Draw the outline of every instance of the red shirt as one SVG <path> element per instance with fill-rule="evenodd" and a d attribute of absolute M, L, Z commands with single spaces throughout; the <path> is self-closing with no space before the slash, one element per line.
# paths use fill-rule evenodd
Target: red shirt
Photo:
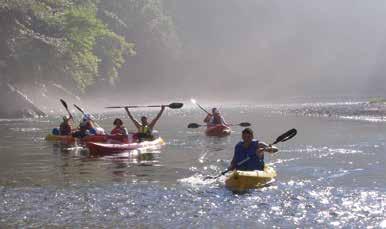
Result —
<path fill-rule="evenodd" d="M 115 127 L 111 132 L 111 134 L 116 135 L 128 135 L 128 133 L 125 127 L 121 126 L 123 127 Z"/>

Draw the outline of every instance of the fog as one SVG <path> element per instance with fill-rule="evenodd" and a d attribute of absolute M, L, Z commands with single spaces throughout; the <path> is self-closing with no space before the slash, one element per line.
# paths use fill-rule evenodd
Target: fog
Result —
<path fill-rule="evenodd" d="M 126 36 L 127 41 L 135 43 L 136 56 L 129 56 L 119 72 L 120 79 L 112 87 L 107 80 L 103 80 L 87 89 L 84 94 L 78 92 L 71 83 L 63 85 L 64 90 L 59 93 L 56 86 L 50 91 L 45 92 L 47 100 L 41 99 L 41 94 L 29 93 L 33 101 L 47 111 L 56 104 L 59 108 L 58 98 L 63 98 L 72 103 L 78 103 L 97 109 L 107 106 L 126 104 L 167 103 L 174 101 L 188 101 L 192 97 L 197 99 L 202 103 L 265 103 L 290 100 L 294 98 L 325 98 L 329 99 L 359 97 L 366 99 L 376 96 L 386 96 L 385 62 L 386 58 L 386 2 L 381 0 L 364 1 L 360 0 L 343 0 L 337 1 L 327 0 L 293 0 L 289 1 L 267 0 L 164 0 L 162 5 L 164 14 L 172 19 L 174 31 L 170 31 L 168 37 L 162 37 L 163 33 L 154 33 L 117 31 Z M 32 91 L 27 80 L 24 92 Z M 145 25 L 142 21 L 135 31 Z M 160 42 L 152 46 L 148 42 Z M 152 47 L 160 47 L 158 51 Z"/>
<path fill-rule="evenodd" d="M 180 54 L 174 64 L 167 66 L 156 74 L 138 81 L 139 88 L 134 85 L 128 86 L 133 93 L 134 100 L 144 97 L 161 99 L 198 97 L 204 99 L 240 101 L 261 101 L 288 96 L 366 96 L 385 95 L 384 63 L 386 56 L 386 29 L 385 25 L 386 13 L 386 2 L 381 0 L 365 1 L 356 0 L 324 1 L 313 1 L 303 0 L 281 1 L 272 0 L 266 1 L 252 0 L 234 1 L 178 0 L 170 11 L 174 18 L 178 35 L 182 45 Z M 141 66 L 146 69 L 153 66 Z"/>

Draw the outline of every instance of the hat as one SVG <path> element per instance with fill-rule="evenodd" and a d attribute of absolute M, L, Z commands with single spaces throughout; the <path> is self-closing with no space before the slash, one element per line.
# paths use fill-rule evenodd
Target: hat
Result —
<path fill-rule="evenodd" d="M 91 120 L 91 115 L 87 113 L 85 113 L 82 119 L 84 120 L 82 121 L 86 121 Z"/>

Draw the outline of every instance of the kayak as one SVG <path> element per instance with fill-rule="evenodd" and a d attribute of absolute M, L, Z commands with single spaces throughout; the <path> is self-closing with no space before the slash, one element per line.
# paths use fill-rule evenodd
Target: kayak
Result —
<path fill-rule="evenodd" d="M 225 183 L 226 188 L 234 192 L 243 192 L 249 190 L 247 189 L 252 189 L 259 188 L 263 187 L 269 183 L 271 183 L 277 175 L 275 170 L 270 166 L 265 164 L 264 171 L 258 171 L 260 170 L 252 171 L 242 171 L 236 170 L 234 171 L 226 178 Z"/>
<path fill-rule="evenodd" d="M 86 136 L 82 138 L 76 138 L 70 135 L 58 135 L 48 134 L 45 139 L 45 140 L 50 141 L 58 141 L 68 143 L 72 143 L 78 140 L 82 142 L 106 142 L 110 140 L 114 140 L 122 142 L 126 142 L 128 141 L 128 137 L 123 135 L 92 135 Z"/>
<path fill-rule="evenodd" d="M 223 125 L 216 125 L 214 126 L 207 126 L 205 133 L 208 136 L 214 136 L 221 137 L 229 135 L 231 132 L 231 128 L 229 126 Z"/>
<path fill-rule="evenodd" d="M 134 150 L 139 149 L 144 149 L 155 148 L 164 145 L 165 143 L 161 137 L 159 137 L 154 140 L 150 141 L 137 142 L 118 144 L 103 143 L 93 142 L 87 142 L 86 145 L 89 150 L 90 153 L 93 154 L 102 155 L 118 153 L 126 151 Z"/>

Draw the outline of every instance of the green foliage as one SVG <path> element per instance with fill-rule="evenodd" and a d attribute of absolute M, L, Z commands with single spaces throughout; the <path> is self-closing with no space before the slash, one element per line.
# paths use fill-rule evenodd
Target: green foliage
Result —
<path fill-rule="evenodd" d="M 0 21 L 1 24 L 8 24 L 7 30 L 0 35 L 0 41 L 6 44 L 12 43 L 11 47 L 2 47 L 6 51 L 0 54 L 0 61 L 5 62 L 5 72 L 8 72 L 8 79 L 18 82 L 27 80 L 26 74 L 33 81 L 64 81 L 72 80 L 81 91 L 94 83 L 100 72 L 101 60 L 109 60 L 110 64 L 105 66 L 110 69 L 104 71 L 111 78 L 117 78 L 117 70 L 124 63 L 126 54 L 134 54 L 134 45 L 126 42 L 124 38 L 110 31 L 107 27 L 97 16 L 96 1 L 78 1 L 62 0 L 28 1 L 16 0 L 6 1 L 2 0 L 0 4 L 0 18 L 4 20 L 5 15 L 9 16 L 7 23 Z M 97 42 L 100 49 L 109 51 L 96 53 Z M 108 39 L 111 42 L 100 42 Z"/>
<path fill-rule="evenodd" d="M 165 61 L 176 59 L 180 46 L 179 41 L 172 18 L 166 14 L 162 0 L 0 0 L 0 64 L 0 71 L 5 79 L 16 83 L 21 82 L 27 83 L 46 82 L 60 83 L 72 87 L 77 87 L 80 91 L 84 91 L 92 85 L 99 82 L 104 84 L 106 78 L 112 85 L 119 79 L 119 75 L 129 76 L 132 68 L 136 68 L 136 75 L 153 75 L 146 66 L 152 65 L 156 72 L 158 66 L 164 66 Z M 129 58 L 137 59 L 130 64 Z M 142 54 L 132 58 L 137 52 Z M 138 71 L 138 66 L 144 67 Z"/>
<path fill-rule="evenodd" d="M 386 104 L 386 99 L 382 97 L 376 97 L 374 98 L 370 98 L 369 100 L 369 104 Z"/>

